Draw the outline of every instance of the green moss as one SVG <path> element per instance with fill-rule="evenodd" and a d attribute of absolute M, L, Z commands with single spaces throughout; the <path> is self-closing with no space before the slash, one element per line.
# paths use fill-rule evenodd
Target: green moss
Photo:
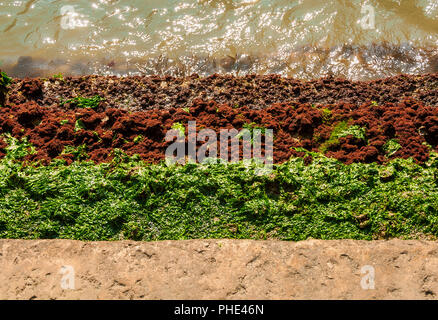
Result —
<path fill-rule="evenodd" d="M 338 138 L 343 137 L 349 136 L 350 135 L 358 139 L 365 140 L 366 140 L 366 128 L 361 127 L 356 125 L 353 125 L 338 133 L 337 136 Z"/>
<path fill-rule="evenodd" d="M 81 119 L 77 119 L 79 120 L 76 120 L 75 125 L 75 131 L 79 131 L 80 130 L 85 129 L 85 125 L 83 121 Z"/>
<path fill-rule="evenodd" d="M 0 88 L 6 89 L 12 82 L 12 78 L 9 77 L 4 71 L 0 72 Z"/>
<path fill-rule="evenodd" d="M 323 123 L 329 123 L 332 117 L 332 112 L 331 110 L 327 108 L 323 108 L 321 111 L 322 115 Z"/>
<path fill-rule="evenodd" d="M 75 98 L 64 101 L 61 102 L 61 106 L 67 103 L 73 104 L 75 106 L 79 108 L 93 108 L 91 109 L 97 108 L 100 102 L 104 100 L 104 99 L 99 96 L 95 96 L 90 98 L 85 98 L 80 96 Z"/>
<path fill-rule="evenodd" d="M 137 144 L 141 142 L 144 138 L 144 137 L 143 135 L 139 135 L 137 136 L 133 139 L 133 141 L 136 145 Z"/>
<path fill-rule="evenodd" d="M 266 128 L 257 124 L 253 122 L 249 123 L 247 123 L 243 124 L 243 129 L 244 129 L 248 130 L 251 136 L 251 144 L 254 144 L 254 138 L 253 140 L 254 134 L 254 130 L 259 130 L 261 135 L 266 135 L 267 133 Z M 239 139 L 243 137 L 243 132 L 240 132 L 237 136 L 238 140 Z M 273 139 L 275 139 L 275 136 L 273 136 Z"/>
<path fill-rule="evenodd" d="M 53 161 L 49 166 L 24 166 L 20 160 L 31 148 L 26 141 L 10 140 L 7 156 L 0 161 L 0 238 L 64 238 L 84 240 L 115 240 L 124 239 L 147 240 L 221 238 L 302 240 L 310 238 L 321 239 L 375 239 L 396 237 L 410 239 L 426 236 L 435 240 L 438 234 L 438 186 L 437 182 L 438 158 L 435 153 L 426 164 L 420 166 L 411 159 L 396 159 L 385 165 L 371 164 L 358 164 L 346 165 L 313 152 L 313 162 L 306 166 L 303 159 L 296 158 L 275 167 L 269 175 L 256 175 L 257 164 L 246 165 L 242 163 L 226 164 L 222 163 L 198 165 L 194 164 L 167 166 L 163 164 L 151 165 L 141 161 L 136 157 L 130 157 L 115 149 L 113 162 L 96 165 L 90 162 L 75 162 L 69 167 L 60 160 Z"/>
<path fill-rule="evenodd" d="M 334 128 L 329 139 L 320 145 L 319 149 L 323 154 L 331 147 L 339 144 L 339 138 L 344 137 L 351 135 L 357 139 L 366 140 L 366 129 L 362 127 L 356 125 L 350 126 L 348 125 L 348 121 L 340 121 Z"/>
<path fill-rule="evenodd" d="M 348 124 L 347 121 L 343 121 L 339 123 L 338 123 L 334 128 L 329 139 L 320 145 L 319 149 L 323 154 L 331 147 L 335 145 L 339 144 L 339 134 L 348 128 Z"/>
<path fill-rule="evenodd" d="M 252 122 L 251 123 L 247 123 L 243 124 L 243 128 L 249 130 L 252 136 L 254 130 L 256 129 L 260 130 L 262 134 L 264 134 L 266 129 L 265 127 L 255 124 L 257 123 Z"/>
<path fill-rule="evenodd" d="M 64 77 L 62 73 L 57 74 L 53 75 L 53 78 L 56 79 L 63 81 L 64 79 Z"/>
<path fill-rule="evenodd" d="M 83 144 L 77 147 L 71 146 L 65 146 L 63 151 L 62 154 L 71 154 L 73 155 L 75 160 L 85 160 L 89 158 L 89 156 L 87 153 L 87 145 Z"/>
<path fill-rule="evenodd" d="M 178 130 L 179 136 L 181 137 L 185 136 L 185 128 L 183 124 L 178 122 L 176 122 L 172 124 L 171 129 L 176 130 Z"/>
<path fill-rule="evenodd" d="M 23 158 L 27 155 L 29 154 L 33 154 L 36 152 L 34 146 L 28 142 L 28 141 L 27 137 L 24 137 L 20 140 L 14 137 L 13 137 L 9 134 L 4 134 L 3 136 L 8 146 L 6 149 L 7 153 L 5 159 L 8 160 L 12 159 L 15 160 L 19 160 Z"/>
<path fill-rule="evenodd" d="M 12 80 L 10 77 L 9 78 L 5 72 L 0 72 L 0 107 L 3 107 L 4 103 L 5 104 L 8 88 L 12 82 Z"/>
<path fill-rule="evenodd" d="M 390 157 L 396 153 L 401 147 L 401 146 L 396 139 L 391 139 L 385 143 L 384 148 L 387 157 Z"/>

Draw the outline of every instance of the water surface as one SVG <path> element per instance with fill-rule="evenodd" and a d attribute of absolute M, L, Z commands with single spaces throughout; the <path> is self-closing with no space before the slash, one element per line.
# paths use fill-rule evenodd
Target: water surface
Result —
<path fill-rule="evenodd" d="M 48 76 L 57 73 L 76 75 L 95 73 L 120 75 L 139 74 L 153 74 L 181 76 L 192 74 L 208 75 L 217 72 L 238 74 L 257 73 L 261 74 L 272 73 L 306 79 L 327 75 L 342 76 L 351 79 L 370 79 L 401 73 L 421 73 L 438 71 L 438 0 L 371 0 L 367 1 L 345 0 L 318 1 L 314 0 L 100 0 L 87 1 L 35 0 L 0 0 L 0 31 L 2 43 L 0 47 L 0 67 L 14 76 Z M 373 12 L 374 26 L 370 19 Z"/>

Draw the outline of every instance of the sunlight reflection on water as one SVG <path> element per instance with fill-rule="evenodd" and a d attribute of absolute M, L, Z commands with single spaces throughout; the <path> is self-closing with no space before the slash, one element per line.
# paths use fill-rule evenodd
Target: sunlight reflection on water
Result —
<path fill-rule="evenodd" d="M 133 74 L 166 74 L 180 76 L 196 73 L 206 75 L 216 72 L 240 74 L 255 73 L 274 73 L 306 79 L 327 75 L 343 76 L 352 79 L 369 79 L 400 73 L 420 73 L 437 71 L 438 51 L 438 3 L 434 0 L 375 1 L 337 0 L 326 1 L 254 0 L 237 1 L 229 0 L 132 0 L 57 1 L 52 0 L 0 1 L 0 29 L 3 44 L 0 48 L 0 67 L 15 76 L 45 76 L 60 72 L 75 75 L 94 73 L 122 75 Z M 365 30 L 361 22 L 364 18 L 364 4 L 374 10 L 375 27 Z"/>

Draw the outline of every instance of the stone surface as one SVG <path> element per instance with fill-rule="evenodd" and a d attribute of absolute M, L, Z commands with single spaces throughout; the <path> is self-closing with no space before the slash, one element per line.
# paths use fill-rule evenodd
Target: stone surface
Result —
<path fill-rule="evenodd" d="M 342 240 L 331 241 L 311 240 L 300 242 L 233 240 L 204 240 L 145 242 L 85 242 L 65 240 L 0 240 L 0 299 L 436 299 L 438 294 L 438 242 L 393 240 L 387 241 L 364 241 Z M 370 266 L 374 269 L 374 289 L 370 288 L 371 282 L 367 282 L 372 272 Z"/>

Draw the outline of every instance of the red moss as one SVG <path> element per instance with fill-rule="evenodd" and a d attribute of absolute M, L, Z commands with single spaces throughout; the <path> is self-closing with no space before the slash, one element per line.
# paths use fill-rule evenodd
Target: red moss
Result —
<path fill-rule="evenodd" d="M 412 157 L 419 162 L 427 161 L 429 154 L 427 143 L 437 150 L 438 116 L 438 108 L 427 106 L 417 100 L 405 99 L 399 103 L 390 103 L 379 106 L 369 103 L 358 106 L 353 104 L 341 103 L 317 107 L 308 104 L 292 103 L 273 104 L 265 109 L 255 110 L 245 106 L 237 108 L 224 104 L 196 99 L 187 111 L 180 108 L 158 109 L 133 112 L 112 108 L 100 112 L 90 109 L 63 110 L 57 108 L 41 107 L 34 102 L 6 106 L 0 116 L 0 133 L 11 132 L 17 139 L 27 135 L 30 141 L 36 148 L 37 154 L 28 156 L 27 160 L 41 160 L 44 164 L 55 158 L 61 158 L 70 162 L 74 159 L 72 155 L 62 155 L 65 146 L 77 146 L 86 145 L 89 158 L 97 163 L 111 160 L 111 151 L 115 148 L 119 148 L 131 155 L 138 154 L 146 161 L 155 162 L 162 160 L 167 146 L 172 142 L 164 142 L 165 135 L 176 121 L 187 125 L 188 121 L 197 120 L 197 129 L 210 128 L 219 133 L 221 129 L 241 129 L 245 123 L 255 123 L 259 126 L 274 129 L 274 161 L 278 163 L 288 160 L 292 156 L 304 156 L 304 152 L 297 152 L 294 148 L 299 147 L 318 152 L 322 143 L 329 139 L 334 127 L 341 121 L 366 128 L 366 141 L 351 136 L 341 137 L 337 143 L 328 147 L 326 155 L 340 160 L 345 163 L 360 162 L 384 162 L 388 160 L 384 148 L 385 143 L 392 139 L 397 139 L 402 148 L 392 156 L 404 158 Z M 324 119 L 322 108 L 328 108 L 331 112 L 330 120 Z M 5 141 L 0 140 L 0 157 L 4 156 Z M 75 126 L 78 122 L 85 128 L 81 129 Z M 306 163 L 310 163 L 311 158 L 307 158 Z"/>

